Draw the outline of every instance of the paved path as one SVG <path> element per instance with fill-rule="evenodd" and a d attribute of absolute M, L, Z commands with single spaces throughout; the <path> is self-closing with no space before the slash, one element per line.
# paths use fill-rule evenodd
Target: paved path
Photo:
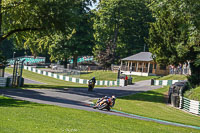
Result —
<path fill-rule="evenodd" d="M 44 83 L 43 83 L 29 79 L 25 78 L 24 81 L 24 83 L 31 84 L 46 84 Z M 5 75 L 5 77 L 12 76 L 11 74 L 5 73 L 4 77 Z"/>

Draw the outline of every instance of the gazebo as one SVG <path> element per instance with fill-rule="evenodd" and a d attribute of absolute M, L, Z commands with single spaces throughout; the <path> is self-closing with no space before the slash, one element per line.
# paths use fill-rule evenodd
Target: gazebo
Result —
<path fill-rule="evenodd" d="M 123 74 L 130 75 L 146 76 L 155 75 L 168 75 L 169 73 L 169 68 L 165 66 L 160 65 L 155 62 L 152 57 L 152 53 L 148 52 L 141 52 L 139 53 L 134 55 L 121 59 L 121 71 Z"/>

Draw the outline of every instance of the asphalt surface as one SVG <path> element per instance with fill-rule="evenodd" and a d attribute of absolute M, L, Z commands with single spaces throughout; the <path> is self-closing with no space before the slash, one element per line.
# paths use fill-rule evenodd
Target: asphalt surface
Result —
<path fill-rule="evenodd" d="M 136 115 L 132 115 L 119 112 L 111 111 L 104 111 L 96 109 L 94 109 L 90 106 L 92 98 L 93 99 L 94 99 L 102 97 L 106 95 L 109 96 L 115 95 L 117 97 L 144 92 L 150 90 L 156 89 L 162 87 L 160 86 L 150 86 L 150 81 L 142 81 L 134 84 L 135 85 L 131 85 L 124 87 L 109 87 L 95 88 L 93 92 L 89 92 L 88 93 L 87 88 L 74 88 L 52 89 L 29 89 L 25 90 L 19 89 L 0 89 L 0 95 L 2 95 L 16 99 L 21 100 L 29 101 L 38 103 L 54 105 L 64 107 L 77 109 L 89 111 L 98 112 L 111 115 L 115 115 L 125 117 L 131 118 L 148 121 L 153 121 L 161 124 L 178 126 L 185 127 L 187 127 L 184 125 L 163 121 L 141 117 Z M 189 127 L 192 128 L 194 127 Z"/>
<path fill-rule="evenodd" d="M 100 98 L 106 95 L 109 96 L 115 95 L 116 97 L 128 95 L 146 91 L 154 89 L 160 88 L 160 86 L 150 86 L 150 81 L 141 81 L 143 82 L 139 82 L 134 85 L 132 85 L 124 87 L 109 87 L 95 88 L 93 92 L 88 92 L 87 88 L 73 88 L 53 89 L 29 89 L 25 90 L 19 89 L 0 89 L 0 95 L 4 95 L 10 97 L 21 100 L 24 100 L 33 102 L 46 104 L 57 105 L 59 106 L 72 108 L 85 110 L 90 111 L 99 111 L 87 106 L 86 104 L 90 103 L 90 100 L 93 99 Z"/>
<path fill-rule="evenodd" d="M 29 79 L 25 78 L 24 81 L 24 83 L 31 84 L 46 84 L 44 83 L 43 83 Z M 6 73 L 5 73 L 5 75 L 3 76 L 8 77 L 13 75 Z"/>

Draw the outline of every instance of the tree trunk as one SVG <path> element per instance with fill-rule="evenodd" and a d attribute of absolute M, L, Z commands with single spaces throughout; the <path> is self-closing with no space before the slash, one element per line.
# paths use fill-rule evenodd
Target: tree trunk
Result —
<path fill-rule="evenodd" d="M 64 61 L 63 66 L 64 64 L 64 68 L 67 68 L 68 60 L 68 58 L 65 58 Z"/>
<path fill-rule="evenodd" d="M 73 56 L 73 69 L 77 67 L 77 63 L 78 55 L 76 54 L 74 55 Z"/>
<path fill-rule="evenodd" d="M 117 42 L 119 29 L 119 25 L 120 13 L 120 9 L 119 9 L 114 13 L 116 13 L 115 16 L 116 19 L 117 17 L 118 21 L 119 22 L 115 23 L 114 34 L 112 40 L 113 46 L 112 44 L 113 47 L 113 51 L 112 49 L 113 55 L 113 59 L 111 63 L 114 64 L 116 58 L 116 54 Z"/>

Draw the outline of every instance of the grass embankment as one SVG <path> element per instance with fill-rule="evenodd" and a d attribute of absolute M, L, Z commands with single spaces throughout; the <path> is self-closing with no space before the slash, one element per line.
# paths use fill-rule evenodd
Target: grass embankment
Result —
<path fill-rule="evenodd" d="M 26 78 L 37 81 L 42 82 L 47 84 L 60 85 L 66 85 L 66 82 L 67 81 L 58 80 L 60 79 L 55 79 L 51 77 L 46 76 L 35 73 L 32 72 L 27 70 L 23 70 L 23 77 Z M 117 77 L 117 73 L 110 71 L 104 71 L 98 70 L 100 71 L 92 71 L 88 73 L 82 74 L 80 76 L 81 79 L 92 79 L 90 78 L 95 77 L 97 81 L 98 80 L 105 80 L 116 81 Z M 153 78 L 155 78 L 158 76 L 147 76 L 149 77 L 141 76 L 134 76 L 133 74 L 132 79 L 133 77 L 133 82 L 136 82 L 144 80 L 149 80 Z M 10 68 L 6 68 L 6 72 L 12 74 L 12 70 L 14 69 Z M 67 83 L 69 85 L 73 85 L 71 86 L 77 85 L 76 83 L 68 82 Z M 82 86 L 84 86 L 83 84 Z"/>
<path fill-rule="evenodd" d="M 80 78 L 83 79 L 90 79 L 94 77 L 98 80 L 107 80 L 116 81 L 117 77 L 117 73 L 111 71 L 107 71 L 100 70 L 96 71 L 91 71 L 87 73 L 83 74 L 80 75 Z"/>
<path fill-rule="evenodd" d="M 155 78 L 157 78 L 157 76 L 132 76 L 133 80 L 132 82 L 136 82 L 145 80 L 149 80 Z"/>
<path fill-rule="evenodd" d="M 169 87 L 166 86 L 166 87 L 159 89 L 154 90 L 142 93 L 140 93 L 133 95 L 127 96 L 120 98 L 117 99 L 114 109 L 123 111 L 129 113 L 135 114 L 147 117 L 159 119 L 174 122 L 181 123 L 185 124 L 192 125 L 200 126 L 200 117 L 192 115 L 188 113 L 182 112 L 184 111 L 179 110 L 167 105 L 166 104 L 164 97 L 164 93 L 166 93 L 167 92 Z"/>
<path fill-rule="evenodd" d="M 95 112 L 89 112 L 85 111 L 66 108 L 59 107 L 50 105 L 39 104 L 23 101 L 14 100 L 6 97 L 0 96 L 0 121 L 1 119 L 0 130 L 1 132 L 12 133 L 27 133 L 32 132 L 39 133 L 39 132 L 43 133 L 48 132 L 57 133 L 66 132 L 89 133 L 100 133 L 105 132 L 126 133 L 143 132 L 150 133 L 148 132 L 156 133 L 160 132 L 165 133 L 178 133 L 176 132 L 185 133 L 191 132 L 195 133 L 200 131 L 194 129 L 178 127 L 175 126 L 163 125 L 156 123 L 127 118 L 122 117 L 103 114 Z"/>
<path fill-rule="evenodd" d="M 90 78 L 94 77 L 98 80 L 111 80 L 113 81 L 117 79 L 117 74 L 116 72 L 108 71 L 102 71 L 98 70 L 100 71 L 92 71 L 87 74 L 82 74 L 81 73 L 80 78 L 85 79 L 92 79 Z M 149 80 L 153 78 L 155 78 L 158 76 L 138 76 L 132 75 L 131 77 L 133 78 L 133 82 L 136 82 L 144 80 Z"/>
<path fill-rule="evenodd" d="M 172 74 L 162 77 L 158 78 L 157 80 L 187 80 L 187 76 L 185 75 L 170 75 Z"/>
<path fill-rule="evenodd" d="M 87 87 L 87 85 L 85 84 L 81 84 L 70 82 L 65 81 L 57 79 L 50 77 L 35 73 L 31 72 L 27 70 L 23 70 L 23 77 L 26 78 L 37 81 L 42 83 L 46 83 L 44 84 L 34 84 L 30 85 L 32 84 L 25 85 L 24 88 L 38 88 L 36 89 L 45 88 L 60 88 L 77 87 Z M 6 68 L 6 71 L 4 72 L 12 74 L 13 69 L 10 68 Z"/>
<path fill-rule="evenodd" d="M 197 87 L 193 89 L 191 89 L 187 91 L 184 93 L 184 97 L 188 98 L 192 100 L 195 100 L 200 101 L 200 86 L 198 87 Z"/>

